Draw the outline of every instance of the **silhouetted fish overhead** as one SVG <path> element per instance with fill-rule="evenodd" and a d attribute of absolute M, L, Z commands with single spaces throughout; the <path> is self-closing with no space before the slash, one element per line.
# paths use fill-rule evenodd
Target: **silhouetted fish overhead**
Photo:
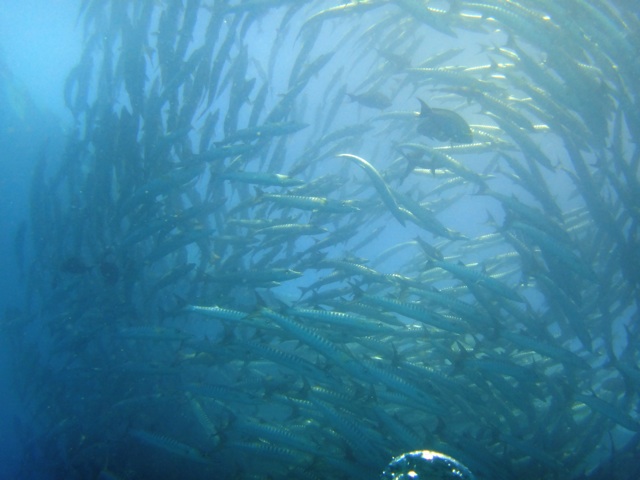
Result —
<path fill-rule="evenodd" d="M 80 275 L 89 272 L 93 267 L 86 264 L 80 257 L 76 256 L 71 256 L 66 258 L 60 263 L 59 270 L 64 273 L 76 275 Z"/>
<path fill-rule="evenodd" d="M 120 276 L 120 271 L 117 265 L 113 262 L 103 260 L 99 265 L 99 269 L 102 276 L 107 284 L 113 285 L 119 280 Z"/>
<path fill-rule="evenodd" d="M 417 128 L 418 132 L 423 135 L 443 142 L 460 143 L 473 143 L 473 136 L 470 128 L 466 121 L 458 114 L 450 110 L 439 108 L 430 108 L 423 100 L 419 99 L 421 106 L 419 117 L 420 122 Z"/>

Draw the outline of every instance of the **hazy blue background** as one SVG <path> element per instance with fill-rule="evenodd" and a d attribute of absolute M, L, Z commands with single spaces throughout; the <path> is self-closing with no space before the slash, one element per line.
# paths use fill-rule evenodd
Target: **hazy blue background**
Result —
<path fill-rule="evenodd" d="M 28 206 L 28 188 L 35 160 L 41 151 L 45 151 L 50 162 L 57 160 L 66 133 L 72 126 L 72 117 L 64 105 L 63 86 L 68 73 L 79 60 L 82 50 L 82 24 L 76 23 L 80 0 L 0 0 L 0 86 L 9 85 L 0 94 L 0 245 L 3 253 L 0 257 L 0 314 L 4 315 L 7 308 L 22 308 L 20 274 L 17 268 L 14 237 L 18 226 L 29 217 Z M 15 478 L 16 466 L 21 457 L 16 444 L 23 441 L 16 427 L 19 423 L 20 407 L 11 391 L 11 347 L 0 331 L 0 433 L 0 479 Z M 501 211 L 496 201 L 484 197 L 470 196 L 467 202 L 460 201 L 448 211 L 446 225 L 472 236 L 485 232 L 486 211 L 493 206 L 492 214 L 497 217 Z M 346 104 L 343 110 L 357 118 L 345 115 L 338 120 L 348 124 L 355 123 L 362 110 L 355 104 Z M 481 50 L 477 47 L 468 49 L 456 62 L 472 65 L 483 62 L 475 58 Z M 556 192 L 573 191 L 561 182 L 569 183 L 567 177 L 560 175 L 548 181 L 550 186 Z M 265 26 L 260 32 L 261 43 L 249 38 L 245 40 L 254 48 L 265 46 L 264 57 L 268 56 L 266 49 L 273 42 L 264 38 L 269 29 Z M 396 102 L 396 108 L 409 110 L 419 108 L 413 95 L 403 104 Z M 474 35 L 463 33 L 455 42 L 474 46 Z M 446 45 L 438 43 L 434 50 L 446 50 Z M 322 93 L 327 84 L 321 83 L 317 87 Z M 329 69 L 322 74 L 327 78 L 332 78 Z M 361 79 L 352 79 L 353 85 L 357 85 Z M 329 164 L 331 168 L 337 168 L 339 163 Z M 351 167 L 351 175 L 357 174 L 356 169 Z M 413 235 L 409 229 L 406 234 L 410 239 Z"/>
<path fill-rule="evenodd" d="M 73 120 L 64 105 L 62 90 L 67 73 L 78 60 L 82 47 L 82 27 L 76 25 L 79 0 L 0 0 L 0 85 L 4 86 L 0 94 L 0 249 L 0 314 L 4 316 L 8 308 L 21 308 L 20 276 L 15 259 L 15 233 L 19 224 L 28 217 L 28 185 L 36 156 L 47 139 L 48 154 L 53 158 L 60 147 L 63 134 Z M 10 382 L 11 346 L 0 333 L 0 469 L 0 479 L 15 478 L 16 464 L 21 458 L 16 444 L 20 441 L 16 428 L 19 416 L 19 406 L 12 392 Z"/>

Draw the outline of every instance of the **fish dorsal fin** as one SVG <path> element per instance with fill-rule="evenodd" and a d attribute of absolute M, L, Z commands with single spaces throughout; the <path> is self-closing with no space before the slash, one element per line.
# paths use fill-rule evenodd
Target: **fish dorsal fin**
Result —
<path fill-rule="evenodd" d="M 423 100 L 418 98 L 419 101 L 421 106 L 420 117 L 424 117 L 428 116 L 432 113 L 431 109 Z"/>

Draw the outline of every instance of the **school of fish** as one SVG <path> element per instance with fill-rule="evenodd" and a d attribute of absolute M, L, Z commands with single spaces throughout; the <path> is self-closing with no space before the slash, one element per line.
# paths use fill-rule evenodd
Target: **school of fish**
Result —
<path fill-rule="evenodd" d="M 84 31 L 83 56 L 67 78 L 63 97 L 75 120 L 61 158 L 50 158 L 45 147 L 32 177 L 28 237 L 34 257 L 27 266 L 25 311 L 2 325 L 21 353 L 15 356 L 16 390 L 29 420 L 21 428 L 22 478 L 109 479 L 185 478 L 310 479 L 378 479 L 390 459 L 406 451 L 434 450 L 456 458 L 481 479 L 640 479 L 640 244 L 640 4 L 621 0 L 356 0 L 344 3 L 320 0 L 82 0 L 78 20 Z"/>

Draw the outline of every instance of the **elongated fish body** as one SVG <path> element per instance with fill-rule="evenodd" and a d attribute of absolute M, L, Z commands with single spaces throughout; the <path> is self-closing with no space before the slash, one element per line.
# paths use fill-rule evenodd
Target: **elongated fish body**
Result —
<path fill-rule="evenodd" d="M 296 186 L 304 184 L 303 181 L 281 174 L 261 172 L 234 171 L 236 172 L 228 172 L 221 175 L 221 178 L 234 181 L 259 185 L 270 186 Z"/>
<path fill-rule="evenodd" d="M 246 344 L 254 353 L 271 361 L 272 362 L 302 375 L 308 379 L 316 379 L 320 380 L 324 377 L 322 370 L 309 361 L 292 353 L 268 345 L 264 345 L 256 342 L 247 341 Z"/>
<path fill-rule="evenodd" d="M 574 253 L 570 246 L 562 242 L 562 239 L 558 239 L 537 228 L 522 222 L 514 222 L 511 226 L 513 229 L 521 232 L 526 236 L 538 244 L 543 251 L 547 252 L 579 276 L 587 279 L 593 282 L 597 282 L 598 278 L 590 268 L 588 264 L 583 261 L 581 257 Z"/>
<path fill-rule="evenodd" d="M 210 417 L 203 408 L 201 404 L 196 397 L 194 397 L 190 392 L 186 392 L 186 396 L 191 406 L 194 415 L 200 424 L 208 438 L 210 440 L 217 444 L 220 440 L 218 430 Z"/>
<path fill-rule="evenodd" d="M 1 138 L 10 144 L 0 165 L 21 168 L 18 183 L 33 165 L 31 183 L 2 188 L 8 230 L 17 229 L 14 252 L 7 251 L 0 334 L 8 339 L 19 419 L 8 433 L 23 455 L 10 478 L 191 479 L 374 479 L 405 452 L 441 451 L 467 464 L 478 479 L 640 479 L 640 313 L 640 21 L 637 0 L 116 0 L 81 0 L 82 51 L 60 94 L 73 116 L 68 129 L 53 130 L 0 57 Z M 424 477 L 414 463 L 402 475 Z"/>
<path fill-rule="evenodd" d="M 281 328 L 308 345 L 322 354 L 328 359 L 339 365 L 346 360 L 349 360 L 349 356 L 343 351 L 336 346 L 313 329 L 305 326 L 295 320 L 266 308 L 262 308 L 261 315 L 262 315 L 278 324 Z"/>
<path fill-rule="evenodd" d="M 339 154 L 338 157 L 342 157 L 350 159 L 365 170 L 382 199 L 385 204 L 397 220 L 404 226 L 404 222 L 406 215 L 406 211 L 399 206 L 392 192 L 385 181 L 375 167 L 364 159 L 358 156 L 350 154 Z"/>
<path fill-rule="evenodd" d="M 365 317 L 360 315 L 337 311 L 331 311 L 316 309 L 293 308 L 289 311 L 293 315 L 343 327 L 347 327 L 351 331 L 355 330 L 356 332 L 360 330 L 373 334 L 392 334 L 396 333 L 396 329 L 390 326 L 385 325 L 381 323 L 375 323 Z"/>
<path fill-rule="evenodd" d="M 258 193 L 257 201 L 269 201 L 281 206 L 327 213 L 351 213 L 359 209 L 347 200 L 338 200 L 321 197 L 281 194 Z"/>
<path fill-rule="evenodd" d="M 237 321 L 246 319 L 249 315 L 245 312 L 239 311 L 231 309 L 219 307 L 214 305 L 212 306 L 188 305 L 184 308 L 188 311 L 197 313 L 219 319 L 224 320 Z"/>
<path fill-rule="evenodd" d="M 589 363 L 576 354 L 563 347 L 535 339 L 530 336 L 524 334 L 512 332 L 501 332 L 503 336 L 514 344 L 522 348 L 529 348 L 539 354 L 553 359 L 569 367 L 580 369 L 587 369 L 591 368 Z"/>
<path fill-rule="evenodd" d="M 451 322 L 445 318 L 434 312 L 430 311 L 415 303 L 409 302 L 405 302 L 394 299 L 381 296 L 377 296 L 365 295 L 363 298 L 366 302 L 395 312 L 406 317 L 437 328 L 443 330 L 461 334 L 466 332 L 466 326 Z"/>
<path fill-rule="evenodd" d="M 583 403 L 595 412 L 597 412 L 613 421 L 628 430 L 635 432 L 640 432 L 640 422 L 629 415 L 628 415 L 614 405 L 599 398 L 594 394 L 590 395 L 576 394 L 575 399 Z"/>
<path fill-rule="evenodd" d="M 326 233 L 327 230 L 316 225 L 310 224 L 283 224 L 279 225 L 275 225 L 266 227 L 255 231 L 253 235 L 264 235 L 268 237 L 279 236 L 286 236 L 293 239 L 302 235 L 316 235 Z"/>
<path fill-rule="evenodd" d="M 157 326 L 137 326 L 133 327 L 127 327 L 119 329 L 116 335 L 118 338 L 136 340 L 147 340 L 163 342 L 182 342 L 191 338 L 190 334 L 176 328 L 169 328 Z"/>
<path fill-rule="evenodd" d="M 504 298 L 518 302 L 524 301 L 519 294 L 500 281 L 479 271 L 470 268 L 460 263 L 456 263 L 445 261 L 430 261 L 428 266 L 438 267 L 448 271 L 465 283 L 469 285 L 480 285 L 498 295 Z"/>
<path fill-rule="evenodd" d="M 195 448 L 170 437 L 139 429 L 135 429 L 130 431 L 131 436 L 143 443 L 190 460 L 195 462 L 208 464 L 212 462 L 202 452 Z"/>

